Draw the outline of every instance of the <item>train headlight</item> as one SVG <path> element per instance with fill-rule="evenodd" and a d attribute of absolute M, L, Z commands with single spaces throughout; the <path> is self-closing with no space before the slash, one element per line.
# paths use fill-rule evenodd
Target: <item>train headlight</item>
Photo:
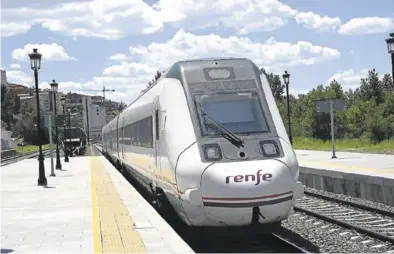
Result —
<path fill-rule="evenodd" d="M 279 156 L 279 149 L 277 145 L 274 141 L 267 140 L 265 141 L 260 141 L 260 145 L 262 152 L 265 157 L 274 157 Z"/>
<path fill-rule="evenodd" d="M 217 161 L 222 159 L 222 156 L 220 146 L 216 144 L 206 144 L 208 145 L 204 145 L 203 149 L 206 160 L 211 161 Z"/>

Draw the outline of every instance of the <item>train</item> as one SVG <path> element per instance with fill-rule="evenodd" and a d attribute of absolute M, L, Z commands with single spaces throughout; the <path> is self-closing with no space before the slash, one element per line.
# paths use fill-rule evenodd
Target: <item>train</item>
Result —
<path fill-rule="evenodd" d="M 64 128 L 58 132 L 64 135 L 61 136 L 64 136 L 62 142 L 64 152 L 66 152 L 65 150 L 67 149 L 68 154 L 71 158 L 75 155 L 81 155 L 85 154 L 86 150 L 86 133 L 79 127 L 73 127 L 69 128 Z"/>
<path fill-rule="evenodd" d="M 276 230 L 292 213 L 296 199 L 303 195 L 304 186 L 299 180 L 299 165 L 266 77 L 252 60 L 245 58 L 203 58 L 175 62 L 163 73 L 159 79 L 146 89 L 102 129 L 102 150 L 105 156 L 112 160 L 121 172 L 127 172 L 152 195 L 153 204 L 158 210 L 170 208 L 184 224 L 195 228 L 230 229 L 253 228 L 262 232 Z"/>

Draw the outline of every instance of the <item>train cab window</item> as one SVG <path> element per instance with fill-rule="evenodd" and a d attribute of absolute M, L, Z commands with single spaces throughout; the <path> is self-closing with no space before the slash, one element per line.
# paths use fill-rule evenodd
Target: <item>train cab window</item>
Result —
<path fill-rule="evenodd" d="M 204 136 L 215 136 L 220 135 L 209 119 L 212 119 L 229 130 L 234 133 L 242 134 L 265 133 L 270 131 L 268 125 L 266 118 L 259 99 L 257 93 L 251 92 L 247 92 L 245 93 L 224 93 L 212 95 L 204 95 L 196 99 L 197 101 L 198 110 L 200 113 L 200 119 L 202 134 Z"/>
<path fill-rule="evenodd" d="M 159 130 L 160 132 L 159 123 L 159 114 L 158 110 L 155 110 L 155 126 L 156 136 L 156 140 L 159 140 Z"/>

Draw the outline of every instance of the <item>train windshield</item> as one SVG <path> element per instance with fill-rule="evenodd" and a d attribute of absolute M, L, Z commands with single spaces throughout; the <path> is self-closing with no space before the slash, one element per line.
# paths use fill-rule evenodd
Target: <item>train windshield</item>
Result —
<path fill-rule="evenodd" d="M 199 107 L 201 128 L 203 136 L 216 136 L 220 134 L 214 123 L 211 121 L 206 121 L 205 114 L 226 129 L 235 134 L 243 134 L 262 133 L 269 132 L 269 128 L 257 94 L 253 92 L 249 92 L 247 93 L 226 93 L 198 96 L 197 101 Z"/>

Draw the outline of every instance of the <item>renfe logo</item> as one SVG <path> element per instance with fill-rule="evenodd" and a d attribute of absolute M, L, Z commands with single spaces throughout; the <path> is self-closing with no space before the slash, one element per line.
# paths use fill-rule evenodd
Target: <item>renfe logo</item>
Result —
<path fill-rule="evenodd" d="M 233 178 L 233 180 L 235 183 L 240 182 L 246 182 L 253 181 L 253 182 L 257 180 L 256 184 L 255 184 L 256 186 L 260 184 L 261 180 L 264 181 L 271 181 L 272 175 L 271 173 L 266 173 L 262 175 L 261 176 L 261 171 L 263 170 L 258 170 L 256 173 L 256 175 L 251 174 L 245 175 L 227 176 L 226 177 L 226 184 L 230 183 L 230 179 Z"/>

